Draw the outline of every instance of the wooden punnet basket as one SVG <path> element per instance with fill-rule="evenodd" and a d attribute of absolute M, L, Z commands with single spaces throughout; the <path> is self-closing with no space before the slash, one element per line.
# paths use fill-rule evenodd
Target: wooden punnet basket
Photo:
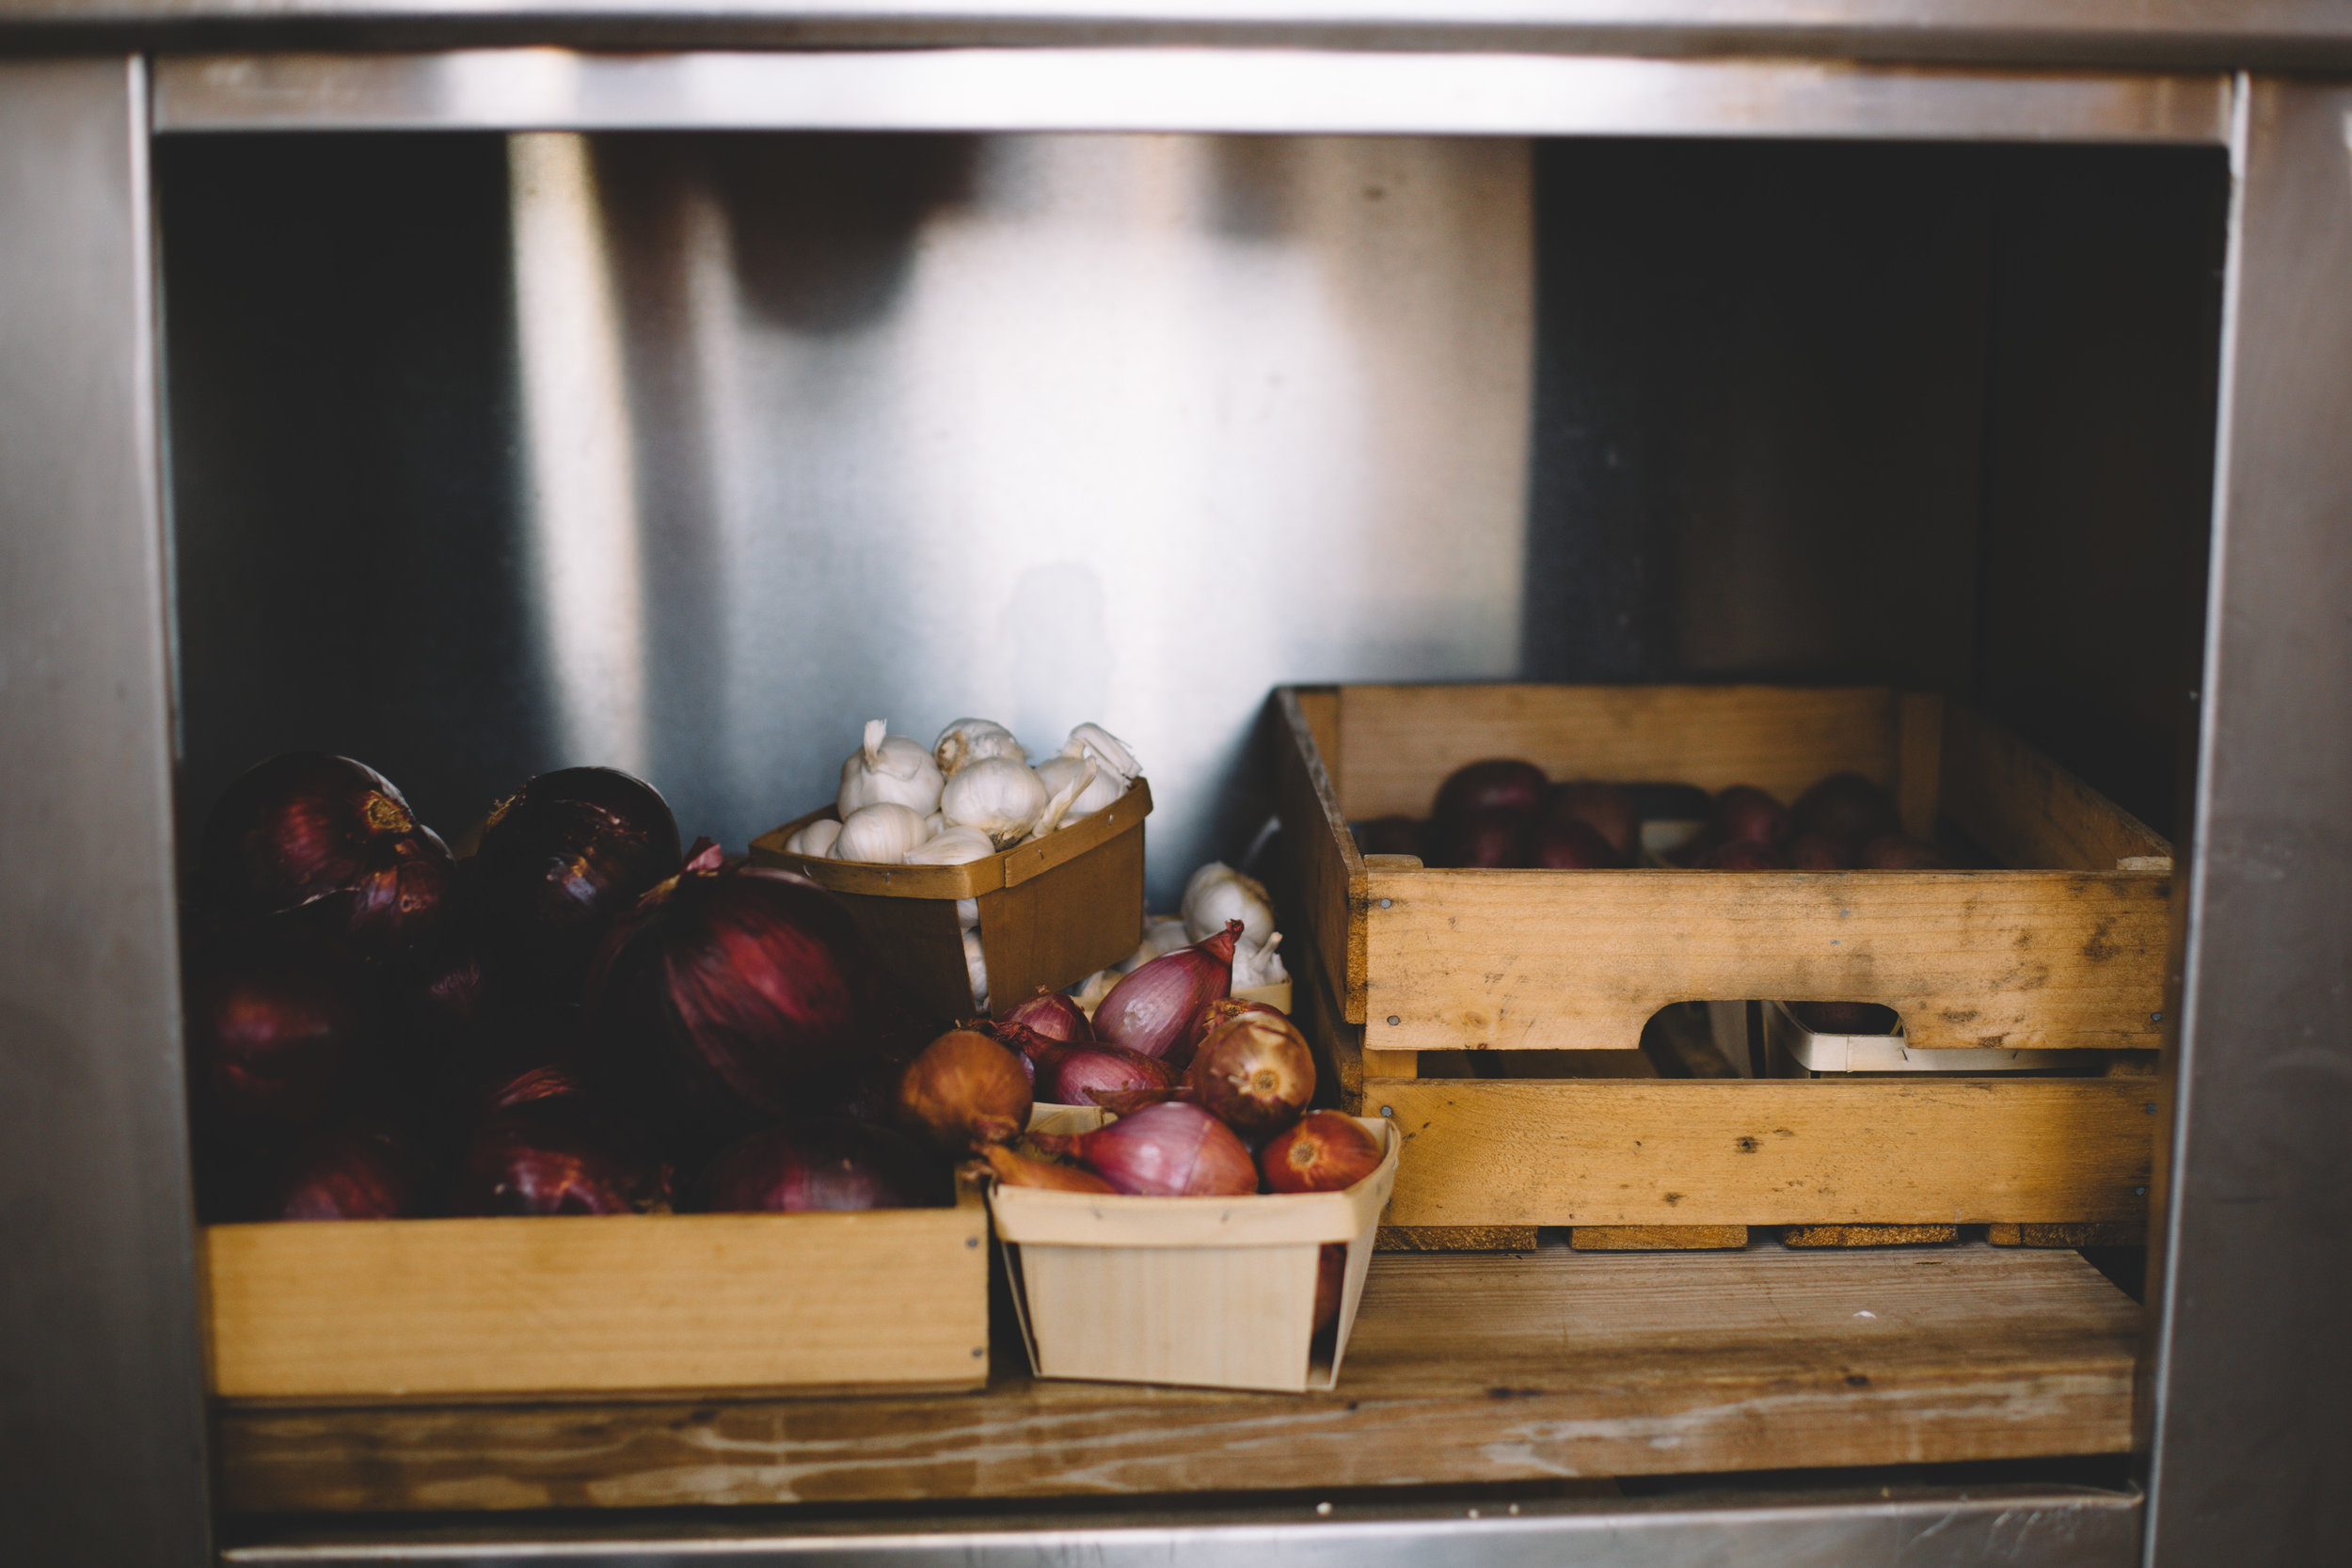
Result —
<path fill-rule="evenodd" d="M 985 1213 L 977 1192 L 960 1183 L 956 1206 L 837 1213 L 561 1216 L 221 1225 L 204 1229 L 202 1269 L 210 1390 L 222 1400 L 356 1405 L 420 1399 L 535 1399 L 786 1390 L 834 1393 L 976 1389 L 986 1383 L 988 1331 Z"/>
<path fill-rule="evenodd" d="M 1276 783 L 1303 937 L 1294 958 L 1300 1024 L 1326 1056 L 1343 1106 L 1393 1118 L 1411 1148 L 1388 1220 L 1400 1227 L 1620 1227 L 2136 1222 L 2143 1217 L 2155 1117 L 2146 1077 L 1747 1080 L 1422 1076 L 1423 1052 L 1631 1051 L 1651 1015 L 1673 1002 L 1764 998 L 1877 1001 L 1899 1010 L 1913 1048 L 2153 1050 L 2161 1041 L 2170 846 L 2021 740 L 1963 708 L 1883 688 L 1509 686 L 1279 688 L 1272 702 Z M 1425 815 L 1438 783 L 1464 762 L 1523 756 L 1556 777 L 1757 784 L 1788 800 L 1823 775 L 1851 768 L 1891 788 L 1915 836 L 1948 820 L 2011 870 L 1835 872 L 1444 870 L 1358 850 L 1347 823 L 1391 814 Z"/>
<path fill-rule="evenodd" d="M 1334 1387 L 1359 1303 L 1380 1217 L 1395 1181 L 1401 1143 L 1392 1126 L 1374 1121 L 1385 1156 L 1373 1174 L 1343 1193 L 1176 1198 L 1104 1196 L 993 1185 L 989 1196 L 1033 1370 L 1040 1377 L 1295 1391 Z M 1312 1361 L 1311 1319 L 1321 1247 L 1346 1243 L 1349 1255 L 1337 1334 L 1327 1364 Z M 1098 1128 L 1108 1115 L 1095 1108 L 1051 1107 L 1033 1115 L 1034 1130 L 1071 1134 Z"/>
<path fill-rule="evenodd" d="M 963 865 L 892 866 L 813 858 L 785 851 L 784 846 L 803 826 L 837 816 L 832 806 L 806 815 L 752 840 L 751 860 L 807 876 L 839 895 L 903 982 L 940 1017 L 964 1018 L 974 1011 L 955 904 L 976 899 L 993 1012 L 1003 1013 L 1042 988 L 1057 990 L 1132 956 L 1144 929 L 1144 820 L 1153 806 L 1147 781 L 1138 779 L 1117 802 L 1041 838 Z"/>

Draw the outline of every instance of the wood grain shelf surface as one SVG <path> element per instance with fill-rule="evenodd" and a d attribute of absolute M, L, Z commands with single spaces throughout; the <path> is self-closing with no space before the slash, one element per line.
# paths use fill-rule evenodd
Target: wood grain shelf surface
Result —
<path fill-rule="evenodd" d="M 223 1409 L 216 1426 L 224 1506 L 236 1513 L 585 1508 L 1146 1494 L 1452 1482 L 2012 1458 L 2127 1450 L 2137 1308 L 2078 1256 L 1968 1244 L 1933 1250 L 1797 1254 L 1768 1244 L 1735 1253 L 1576 1253 L 1554 1243 L 1522 1255 L 1385 1253 L 1373 1269 L 1341 1385 L 1333 1394 L 1279 1395 L 1029 1381 L 1002 1354 L 987 1391 L 961 1396 L 405 1407 L 368 1410 Z"/>

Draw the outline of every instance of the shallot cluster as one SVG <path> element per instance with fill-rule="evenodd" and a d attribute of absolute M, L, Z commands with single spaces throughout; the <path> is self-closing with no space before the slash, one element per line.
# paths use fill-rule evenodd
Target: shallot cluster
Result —
<path fill-rule="evenodd" d="M 925 1033 L 885 989 L 880 962 L 840 902 L 804 878 L 734 863 L 705 843 L 683 854 L 670 808 L 648 784 L 610 768 L 572 768 L 534 777 L 489 811 L 472 857 L 456 860 L 381 773 L 344 757 L 295 752 L 265 761 L 229 786 L 207 819 L 185 936 L 187 1059 L 201 1207 L 208 1221 L 616 1213 L 678 1206 L 792 1210 L 950 1202 L 950 1155 L 894 1131 L 844 1119 L 843 1111 L 883 1112 L 874 1082 L 894 1076 Z"/>

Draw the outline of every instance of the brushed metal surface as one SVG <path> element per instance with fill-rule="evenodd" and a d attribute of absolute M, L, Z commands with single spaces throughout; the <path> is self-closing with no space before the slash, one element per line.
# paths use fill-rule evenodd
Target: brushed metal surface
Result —
<path fill-rule="evenodd" d="M 202 1399 L 179 1028 L 163 531 L 160 512 L 144 73 L 139 60 L 117 57 L 0 63 L 0 881 L 9 892 L 0 928 L 0 1559 L 14 1563 L 197 1563 L 207 1560 Z"/>
<path fill-rule="evenodd" d="M 530 770 L 598 761 L 640 770 L 668 794 L 685 829 L 736 846 L 830 798 L 868 718 L 926 740 L 959 715 L 997 717 L 1040 753 L 1091 719 L 1130 741 L 1152 778 L 1152 885 L 1170 904 L 1192 864 L 1249 837 L 1246 744 L 1274 680 L 1507 677 L 1519 657 L 1532 325 L 1531 173 L 1525 142 L 1419 138 L 570 136 L 190 139 L 168 144 L 166 199 L 190 814 L 255 757 L 294 745 L 336 745 L 383 767 L 452 837 Z M 506 212 L 478 212 L 502 177 Z"/>
<path fill-rule="evenodd" d="M 443 47 L 471 42 L 563 42 L 600 48 L 1010 46 L 1064 43 L 1304 45 L 1319 47 L 1518 50 L 1655 56 L 1766 55 L 1896 61 L 1951 61 L 2082 66 L 2326 69 L 2352 63 L 2352 16 L 2332 0 L 724 0 L 680 6 L 648 0 L 0 0 L 0 35 L 53 47 L 59 37 L 103 38 L 150 45 L 188 40 L 315 47 L 322 37 L 367 47 Z"/>
<path fill-rule="evenodd" d="M 2352 1274 L 2352 88 L 2257 79 L 2246 82 L 2233 150 L 2238 180 L 2230 252 L 2198 791 L 2183 895 L 2174 900 L 2185 941 L 2177 1051 L 2172 1057 L 2173 1136 L 2160 1173 L 2155 1341 L 2148 1358 L 2152 1513 L 2146 1561 L 2157 1568 L 2224 1562 L 2318 1563 L 2338 1560 L 2352 1531 L 2352 1343 L 2342 1330 Z"/>
<path fill-rule="evenodd" d="M 2218 76 L 1982 73 L 1869 68 L 1831 61 L 1653 60 L 1500 54 L 1087 47 L 803 53 L 590 54 L 545 47 L 401 55 L 260 55 L 167 58 L 158 65 L 156 123 L 163 132 L 320 128 L 555 130 L 687 129 L 1185 132 L 1522 135 L 1746 135 L 2089 141 L 2219 142 L 2225 130 L 2226 81 Z"/>
<path fill-rule="evenodd" d="M 285 1568 L 310 1564 L 525 1563 L 553 1568 L 719 1561 L 811 1568 L 916 1568 L 934 1563 L 988 1568 L 1191 1568 L 1195 1565 L 1272 1562 L 1313 1568 L 1441 1563 L 1471 1568 L 1713 1568 L 1768 1562 L 1775 1568 L 1838 1568 L 1883 1563 L 1929 1568 L 2120 1568 L 2135 1560 L 2141 1501 L 2136 1493 L 2015 1484 L 1728 1495 L 1700 1498 L 1453 1502 L 1348 1498 L 1324 1508 L 1200 1505 L 1185 1511 L 1132 1511 L 1118 1518 L 1041 1513 L 981 1519 L 941 1517 L 918 1525 L 877 1519 L 620 1527 L 586 1531 L 459 1526 L 436 1530 L 297 1536 L 231 1547 L 223 1562 Z"/>

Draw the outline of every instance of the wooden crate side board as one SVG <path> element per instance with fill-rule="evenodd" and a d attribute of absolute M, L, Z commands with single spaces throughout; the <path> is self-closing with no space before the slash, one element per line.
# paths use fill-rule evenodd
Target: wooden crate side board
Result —
<path fill-rule="evenodd" d="M 1339 803 L 1306 710 L 1310 705 L 1327 718 L 1337 696 L 1327 689 L 1277 688 L 1270 703 L 1276 810 L 1285 825 L 1283 840 L 1312 942 L 1312 952 L 1293 949 L 1295 965 L 1319 964 L 1344 1017 L 1361 1022 L 1364 975 L 1363 927 L 1359 909 L 1365 873 L 1361 857 Z"/>
<path fill-rule="evenodd" d="M 2144 1215 L 2154 1128 L 2145 1085 L 2122 1080 L 1983 1079 L 1928 1082 L 1807 1080 L 1367 1081 L 1364 1100 L 1391 1105 L 1406 1142 L 1387 1223 L 1397 1226 L 1727 1226 L 2122 1221 Z"/>
<path fill-rule="evenodd" d="M 247 1225 L 209 1227 L 205 1253 L 214 1390 L 221 1399 L 362 1402 L 385 1399 L 555 1396 L 740 1388 L 979 1386 L 986 1374 L 986 1286 L 985 1210 L 968 1192 L 955 1208 L 848 1214 L 643 1216 Z"/>
<path fill-rule="evenodd" d="M 1647 1018 L 1668 1003 L 1759 997 L 1877 1001 L 1897 1008 L 1915 1047 L 2156 1049 L 2169 934 L 2167 879 L 2136 873 L 1719 873 L 1654 871 L 1553 873 L 1374 869 L 1367 878 L 1366 1049 L 1634 1049 Z"/>
<path fill-rule="evenodd" d="M 1144 895 L 1145 836 L 1137 817 L 1135 830 L 1106 838 L 1095 853 L 1062 861 L 979 900 L 981 943 L 990 984 L 991 1011 L 999 1017 L 1041 989 L 1060 990 L 1131 956 L 1141 940 L 1145 918 Z M 962 962 L 961 931 L 956 936 L 958 963 Z M 970 1009 L 967 995 L 964 1007 L 947 1014 L 952 1018 Z"/>
<path fill-rule="evenodd" d="M 2021 737 L 1962 704 L 1947 705 L 1942 751 L 1941 810 L 2006 866 L 2098 871 L 2134 868 L 2152 875 L 2170 872 L 2170 844 Z"/>
<path fill-rule="evenodd" d="M 1789 800 L 1825 774 L 1851 769 L 1883 784 L 1894 781 L 1897 749 L 1897 693 L 1885 687 L 1821 688 L 1732 686 L 1360 685 L 1343 688 L 1339 712 L 1340 748 L 1346 760 L 1347 808 L 1358 819 L 1393 814 L 1426 816 L 1437 786 L 1454 768 L 1486 757 L 1525 757 L 1557 778 L 1682 782 L 1715 790 L 1740 782 L 1760 785 Z"/>

